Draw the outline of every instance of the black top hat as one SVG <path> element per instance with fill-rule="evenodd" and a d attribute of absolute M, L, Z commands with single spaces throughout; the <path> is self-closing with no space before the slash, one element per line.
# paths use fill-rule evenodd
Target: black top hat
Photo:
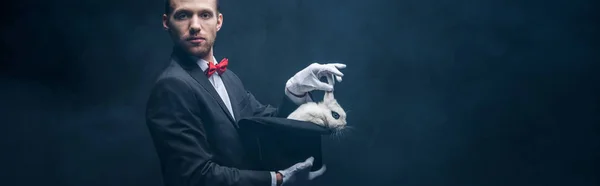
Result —
<path fill-rule="evenodd" d="M 321 136 L 331 134 L 332 131 L 325 127 L 309 122 L 277 117 L 251 117 L 241 119 L 237 122 L 240 128 L 240 134 L 247 150 L 247 154 L 255 169 L 276 171 L 285 169 L 297 163 L 305 161 L 309 157 L 314 157 L 314 162 L 311 170 L 314 171 L 322 167 Z"/>

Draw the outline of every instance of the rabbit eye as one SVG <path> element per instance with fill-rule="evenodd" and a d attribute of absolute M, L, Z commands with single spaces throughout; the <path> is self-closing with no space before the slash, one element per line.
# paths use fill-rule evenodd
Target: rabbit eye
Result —
<path fill-rule="evenodd" d="M 335 119 L 339 119 L 340 116 L 337 112 L 333 111 L 331 113 L 333 118 Z"/>

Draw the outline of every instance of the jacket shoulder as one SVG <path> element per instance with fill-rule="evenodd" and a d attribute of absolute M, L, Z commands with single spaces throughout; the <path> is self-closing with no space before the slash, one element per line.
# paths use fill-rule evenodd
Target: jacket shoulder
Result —
<path fill-rule="evenodd" d="M 182 68 L 173 61 L 170 65 L 165 68 L 153 82 L 151 88 L 151 92 L 153 93 L 157 91 L 163 91 L 175 88 L 175 89 L 180 90 L 188 90 L 186 91 L 192 90 L 193 78 Z"/>
<path fill-rule="evenodd" d="M 175 62 L 173 60 L 159 75 L 155 80 L 154 83 L 156 84 L 162 81 L 167 80 L 172 80 L 189 81 L 189 74 L 180 66 Z"/>

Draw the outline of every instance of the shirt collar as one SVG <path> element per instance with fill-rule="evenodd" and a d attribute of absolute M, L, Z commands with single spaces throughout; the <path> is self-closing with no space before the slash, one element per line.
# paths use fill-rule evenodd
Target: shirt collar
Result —
<path fill-rule="evenodd" d="M 208 61 L 194 57 L 193 58 L 202 70 L 202 71 L 206 71 L 206 70 L 208 67 Z M 215 66 L 218 62 L 217 62 L 215 57 L 213 55 L 212 58 L 213 58 L 212 62 Z"/>

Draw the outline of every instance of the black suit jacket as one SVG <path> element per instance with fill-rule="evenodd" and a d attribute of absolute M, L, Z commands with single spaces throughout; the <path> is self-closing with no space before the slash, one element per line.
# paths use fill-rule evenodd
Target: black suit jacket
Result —
<path fill-rule="evenodd" d="M 147 103 L 146 118 L 147 124 L 159 158 L 165 185 L 176 186 L 271 186 L 271 179 L 270 170 L 252 170 L 253 162 L 248 161 L 238 130 L 237 122 L 231 117 L 228 110 L 216 91 L 202 70 L 195 62 L 174 50 L 170 64 L 163 72 L 155 83 Z M 298 106 L 284 95 L 282 104 L 279 108 L 262 104 L 248 91 L 244 87 L 241 80 L 229 69 L 221 77 L 227 89 L 235 119 L 254 116 L 266 116 L 285 117 Z"/>

